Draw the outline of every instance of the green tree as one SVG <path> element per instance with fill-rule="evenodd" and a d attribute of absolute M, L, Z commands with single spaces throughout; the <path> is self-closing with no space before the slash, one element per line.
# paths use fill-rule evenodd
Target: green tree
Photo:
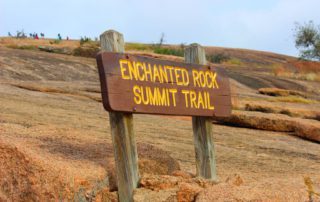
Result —
<path fill-rule="evenodd" d="M 303 25 L 296 23 L 295 28 L 295 46 L 300 50 L 300 54 L 301 58 L 305 59 L 314 60 L 319 60 L 320 62 L 320 26 L 317 27 L 313 22 L 314 21 L 309 21 L 308 23 L 304 23 Z"/>

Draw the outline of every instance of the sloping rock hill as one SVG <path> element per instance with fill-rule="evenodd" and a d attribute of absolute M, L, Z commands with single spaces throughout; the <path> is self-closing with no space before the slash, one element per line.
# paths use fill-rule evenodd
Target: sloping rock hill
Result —
<path fill-rule="evenodd" d="M 318 127 L 317 112 L 319 112 L 319 82 L 293 79 L 288 77 L 279 77 L 273 74 L 271 68 L 263 67 L 263 71 L 256 66 L 228 64 L 224 64 L 230 76 L 235 112 L 231 120 L 214 123 L 213 130 L 219 180 L 218 184 L 195 178 L 194 149 L 190 117 L 177 117 L 142 115 L 134 115 L 134 123 L 139 154 L 142 180 L 135 194 L 135 201 L 258 201 L 296 201 L 319 200 L 320 184 L 320 150 L 319 143 L 298 137 L 288 124 L 305 123 Z M 22 50 L 0 47 L 0 201 L 53 201 L 62 200 L 89 201 L 118 200 L 112 180 L 114 176 L 113 163 L 113 154 L 108 115 L 102 108 L 97 69 L 94 59 L 77 57 L 30 50 Z M 263 87 L 288 89 L 305 93 L 301 96 L 272 96 L 259 93 L 258 89 Z M 144 52 L 146 56 L 183 60 L 179 57 L 156 55 Z M 259 124 L 262 120 L 268 120 L 268 124 Z M 269 55 L 269 60 L 280 60 Z"/>

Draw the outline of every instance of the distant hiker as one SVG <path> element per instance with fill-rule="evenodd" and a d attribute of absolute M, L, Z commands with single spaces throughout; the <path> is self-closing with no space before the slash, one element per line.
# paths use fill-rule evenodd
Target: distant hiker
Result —
<path fill-rule="evenodd" d="M 62 40 L 62 38 L 59 32 L 58 36 L 58 40 Z"/>
<path fill-rule="evenodd" d="M 67 36 L 66 40 L 69 40 L 69 37 Z"/>
<path fill-rule="evenodd" d="M 31 33 L 29 33 L 30 38 L 33 38 L 33 34 Z"/>
<path fill-rule="evenodd" d="M 38 34 L 35 34 L 35 39 L 38 40 L 39 39 Z"/>
<path fill-rule="evenodd" d="M 42 39 L 43 39 L 45 35 L 43 34 L 45 33 L 40 33 Z"/>
<path fill-rule="evenodd" d="M 9 32 L 8 31 L 8 36 L 11 37 L 12 37 L 11 33 Z"/>

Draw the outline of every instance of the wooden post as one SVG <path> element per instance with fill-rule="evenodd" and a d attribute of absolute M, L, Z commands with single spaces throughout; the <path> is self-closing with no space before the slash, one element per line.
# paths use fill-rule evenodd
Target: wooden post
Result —
<path fill-rule="evenodd" d="M 216 169 L 214 146 L 212 139 L 212 119 L 209 117 L 204 117 L 192 116 L 192 122 L 194 138 L 195 149 L 196 163 L 197 176 L 198 176 L 215 181 L 217 180 Z M 206 63 L 205 49 L 198 44 L 193 44 L 185 49 L 185 61 L 188 63 L 195 63 L 205 65 Z"/>
<path fill-rule="evenodd" d="M 138 159 L 135 138 L 133 128 L 133 117 L 131 113 L 109 112 L 111 131 L 112 138 L 114 150 L 115 161 L 117 177 L 118 191 L 118 195 L 120 202 L 129 202 L 133 201 L 133 190 L 137 187 L 139 179 L 138 164 Z M 101 49 L 105 51 L 116 52 L 124 52 L 124 41 L 123 36 L 121 33 L 111 30 L 109 30 L 100 35 Z"/>

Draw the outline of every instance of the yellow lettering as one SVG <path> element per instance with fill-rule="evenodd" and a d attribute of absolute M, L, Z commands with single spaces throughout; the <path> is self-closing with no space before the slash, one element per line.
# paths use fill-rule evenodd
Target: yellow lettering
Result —
<path fill-rule="evenodd" d="M 200 87 L 199 76 L 199 72 L 196 70 L 192 70 L 193 80 L 193 85 L 196 87 Z"/>
<path fill-rule="evenodd" d="M 135 65 L 134 67 L 130 61 L 128 61 L 128 64 L 130 77 L 131 81 L 134 75 L 134 79 L 137 80 L 138 80 L 138 73 L 136 67 L 135 69 Z"/>
<path fill-rule="evenodd" d="M 138 78 L 140 81 L 144 81 L 145 80 L 145 76 L 143 72 L 143 66 L 141 62 L 135 62 L 133 63 L 134 67 L 134 69 L 135 67 L 137 72 Z M 142 72 L 138 70 L 141 69 L 142 71 Z"/>
<path fill-rule="evenodd" d="M 168 77 L 167 73 L 161 65 L 159 65 L 159 69 L 160 75 L 162 81 L 168 83 Z"/>
<path fill-rule="evenodd" d="M 165 66 L 166 69 L 169 69 L 170 73 L 169 71 L 170 75 L 170 81 L 172 85 L 173 83 L 173 67 L 169 66 Z"/>
<path fill-rule="evenodd" d="M 213 110 L 214 110 L 214 106 L 211 106 L 210 98 L 210 94 L 208 92 L 206 96 L 207 97 L 208 107 L 208 109 Z"/>
<path fill-rule="evenodd" d="M 166 88 L 166 95 L 168 106 L 170 106 L 169 92 L 168 88 L 167 90 Z"/>
<path fill-rule="evenodd" d="M 152 93 L 151 87 L 150 89 L 148 86 L 147 90 L 148 88 L 148 93 L 149 101 L 150 105 L 154 105 L 158 106 L 158 101 L 157 97 L 158 93 L 157 95 L 156 90 L 159 88 L 154 88 Z"/>
<path fill-rule="evenodd" d="M 184 86 L 188 86 L 189 84 L 189 75 L 187 70 L 183 68 L 181 69 L 182 73 L 182 81 Z"/>
<path fill-rule="evenodd" d="M 147 92 L 149 91 L 147 90 L 151 88 L 150 87 L 146 87 L 145 91 L 141 90 L 142 103 L 145 105 L 148 105 L 149 103 L 149 98 Z"/>
<path fill-rule="evenodd" d="M 125 75 L 125 73 L 127 69 L 128 68 L 124 67 L 124 64 L 128 64 L 128 61 L 124 59 L 120 59 L 119 61 L 120 65 L 120 69 L 122 77 L 122 79 L 123 79 L 127 80 L 131 78 L 127 75 Z"/>
<path fill-rule="evenodd" d="M 204 101 L 205 109 L 208 109 L 208 103 L 207 96 L 208 92 L 204 92 Z"/>
<path fill-rule="evenodd" d="M 150 81 L 154 82 L 153 81 L 152 73 L 151 66 L 152 65 L 148 65 L 148 69 L 145 63 L 141 64 L 143 65 L 144 72 L 146 80 L 147 82 L 148 80 L 148 75 L 150 79 Z"/>
<path fill-rule="evenodd" d="M 212 76 L 213 89 L 214 88 L 219 88 L 218 84 L 216 78 L 217 80 L 217 75 L 215 72 Z"/>
<path fill-rule="evenodd" d="M 176 106 L 176 96 L 175 98 L 177 91 L 177 89 L 169 89 L 170 94 L 171 92 L 173 102 L 173 106 Z"/>
<path fill-rule="evenodd" d="M 157 93 L 158 91 L 159 105 L 163 106 L 167 106 L 166 93 L 166 89 L 162 89 L 162 94 L 159 88 L 158 90 Z"/>
<path fill-rule="evenodd" d="M 181 77 L 179 73 L 180 72 L 181 74 L 181 69 L 178 67 L 175 68 L 175 73 L 176 81 L 177 85 L 183 85 L 183 81 L 180 81 L 180 77 Z"/>
<path fill-rule="evenodd" d="M 208 88 L 212 88 L 213 87 L 212 72 L 210 71 L 206 71 L 205 74 L 206 81 L 206 85 Z M 209 82 L 209 78 L 211 78 L 211 82 Z"/>
<path fill-rule="evenodd" d="M 159 71 L 157 66 L 155 64 L 153 67 L 153 80 L 154 82 L 159 81 L 161 83 L 163 83 L 162 77 L 160 77 Z"/>
<path fill-rule="evenodd" d="M 203 101 L 202 92 L 199 91 L 198 94 L 198 104 L 197 105 L 199 109 L 200 107 L 200 105 L 202 105 L 202 109 L 204 109 L 204 105 Z"/>
<path fill-rule="evenodd" d="M 203 87 L 203 89 L 206 85 L 205 76 L 203 71 L 199 71 L 201 72 L 199 74 L 201 87 Z"/>
<path fill-rule="evenodd" d="M 189 108 L 188 101 L 189 96 L 188 96 L 190 92 L 188 91 L 190 90 L 183 90 L 181 91 L 185 96 L 185 100 L 186 108 Z"/>
<path fill-rule="evenodd" d="M 140 87 L 136 85 L 133 87 L 134 99 L 135 104 L 141 104 L 141 94 L 140 96 L 141 91 Z"/>
<path fill-rule="evenodd" d="M 196 92 L 192 91 L 190 91 L 190 102 L 191 108 L 198 108 L 196 101 L 197 97 L 196 99 Z"/>

